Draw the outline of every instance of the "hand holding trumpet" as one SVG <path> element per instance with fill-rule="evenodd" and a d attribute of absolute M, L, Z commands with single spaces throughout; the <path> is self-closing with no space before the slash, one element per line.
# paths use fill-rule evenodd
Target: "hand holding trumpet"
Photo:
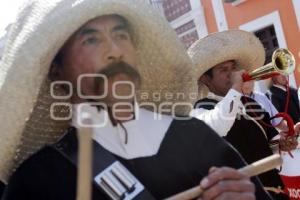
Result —
<path fill-rule="evenodd" d="M 231 88 L 241 93 L 242 93 L 242 90 L 244 82 L 242 76 L 245 72 L 245 70 L 238 70 L 240 71 L 236 71 L 232 72 L 231 76 L 231 80 L 232 86 Z"/>

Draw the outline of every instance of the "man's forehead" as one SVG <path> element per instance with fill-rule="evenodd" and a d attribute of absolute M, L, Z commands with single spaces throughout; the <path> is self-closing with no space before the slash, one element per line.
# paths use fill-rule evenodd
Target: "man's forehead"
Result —
<path fill-rule="evenodd" d="M 128 32 L 132 40 L 133 36 L 133 33 L 130 26 L 129 25 L 128 21 L 123 17 L 119 15 L 113 14 L 111 15 L 105 15 L 97 17 L 89 21 L 82 26 L 74 33 L 69 37 L 60 50 L 60 54 L 59 52 L 58 55 L 63 54 L 63 52 L 74 44 L 74 41 L 80 41 L 80 39 L 84 36 L 92 34 L 101 32 L 101 24 L 107 22 L 113 22 L 109 25 L 112 30 L 112 31 L 116 31 L 123 30 Z"/>
<path fill-rule="evenodd" d="M 220 69 L 228 67 L 235 66 L 236 64 L 237 63 L 233 60 L 229 60 L 227 61 L 226 61 L 216 65 L 214 68 L 216 69 Z"/>

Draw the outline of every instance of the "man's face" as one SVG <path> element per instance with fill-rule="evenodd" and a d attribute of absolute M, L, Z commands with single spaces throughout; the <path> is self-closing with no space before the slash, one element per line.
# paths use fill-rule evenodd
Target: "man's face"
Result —
<path fill-rule="evenodd" d="M 133 77 L 122 71 L 122 66 L 118 66 L 120 62 L 125 63 L 131 70 L 137 73 L 134 68 L 136 65 L 136 51 L 127 25 L 121 17 L 113 15 L 108 15 L 106 16 L 102 16 L 88 22 L 75 33 L 66 43 L 62 49 L 62 66 L 59 66 L 60 74 L 59 72 L 60 79 L 72 82 L 74 88 L 77 89 L 77 80 L 80 75 L 87 74 L 98 74 L 104 71 L 108 72 L 113 64 L 114 71 L 108 78 L 108 87 L 102 89 L 108 90 L 108 97 L 102 100 L 106 101 L 113 101 L 111 93 L 112 84 L 118 81 L 129 81 L 137 84 L 137 77 Z M 82 78 L 80 92 L 85 95 L 97 95 L 95 84 L 96 83 L 95 78 Z M 115 92 L 119 95 L 124 95 L 123 92 L 128 90 L 128 85 L 121 85 L 117 85 L 118 91 Z"/>
<path fill-rule="evenodd" d="M 212 72 L 212 77 L 207 76 L 209 75 L 203 75 L 206 76 L 205 81 L 206 79 L 205 83 L 208 87 L 210 91 L 216 94 L 221 96 L 225 96 L 229 90 L 232 86 L 231 80 L 231 76 L 232 72 L 236 70 L 235 63 L 236 62 L 231 61 L 228 61 L 221 63 L 213 67 Z"/>

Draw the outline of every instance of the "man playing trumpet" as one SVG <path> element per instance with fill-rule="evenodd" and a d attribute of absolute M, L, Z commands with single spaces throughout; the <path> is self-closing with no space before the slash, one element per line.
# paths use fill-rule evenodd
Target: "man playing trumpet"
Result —
<path fill-rule="evenodd" d="M 249 71 L 263 65 L 265 58 L 264 48 L 258 39 L 252 34 L 247 32 L 235 30 L 236 31 L 228 31 L 212 34 L 198 41 L 191 46 L 188 52 L 196 67 L 194 72 L 197 76 L 198 80 L 200 100 L 195 105 L 195 110 L 190 114 L 197 118 L 204 121 L 221 136 L 231 143 L 242 155 L 248 163 L 253 162 L 267 156 L 272 155 L 272 151 L 269 146 L 269 142 L 279 133 L 270 124 L 270 117 L 255 100 L 247 97 L 242 98 L 244 84 L 243 77 L 245 70 Z M 264 184 L 276 199 L 286 199 L 287 197 L 281 193 L 283 188 L 283 184 L 276 170 L 272 170 L 259 176 Z M 259 109 L 260 113 L 253 113 L 253 110 L 245 109 L 248 103 L 255 105 L 255 109 Z M 286 150 L 294 149 L 297 145 L 296 140 L 289 146 L 285 146 Z M 206 97 L 203 98 L 207 91 L 205 91 L 203 85 L 207 87 L 209 91 Z"/>

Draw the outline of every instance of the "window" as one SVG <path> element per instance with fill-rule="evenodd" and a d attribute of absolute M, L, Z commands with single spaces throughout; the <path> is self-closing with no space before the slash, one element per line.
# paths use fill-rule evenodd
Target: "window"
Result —
<path fill-rule="evenodd" d="M 184 35 L 180 38 L 183 43 L 187 49 L 197 40 L 199 39 L 198 34 L 196 30 L 193 31 Z"/>
<path fill-rule="evenodd" d="M 263 44 L 265 49 L 266 55 L 266 62 L 264 63 L 267 63 L 271 62 L 273 52 L 278 48 L 279 48 L 278 42 L 275 30 L 274 25 L 272 25 L 265 28 L 259 30 L 253 33 L 260 39 L 260 40 Z"/>
<path fill-rule="evenodd" d="M 166 17 L 168 21 L 172 21 L 187 13 L 191 10 L 191 7 L 190 0 L 184 0 L 174 1 L 162 0 L 164 10 L 166 14 Z"/>
<path fill-rule="evenodd" d="M 181 26 L 175 29 L 175 30 L 177 33 L 179 35 L 196 27 L 196 26 L 193 20 L 191 21 L 190 21 L 185 24 L 184 24 Z"/>

